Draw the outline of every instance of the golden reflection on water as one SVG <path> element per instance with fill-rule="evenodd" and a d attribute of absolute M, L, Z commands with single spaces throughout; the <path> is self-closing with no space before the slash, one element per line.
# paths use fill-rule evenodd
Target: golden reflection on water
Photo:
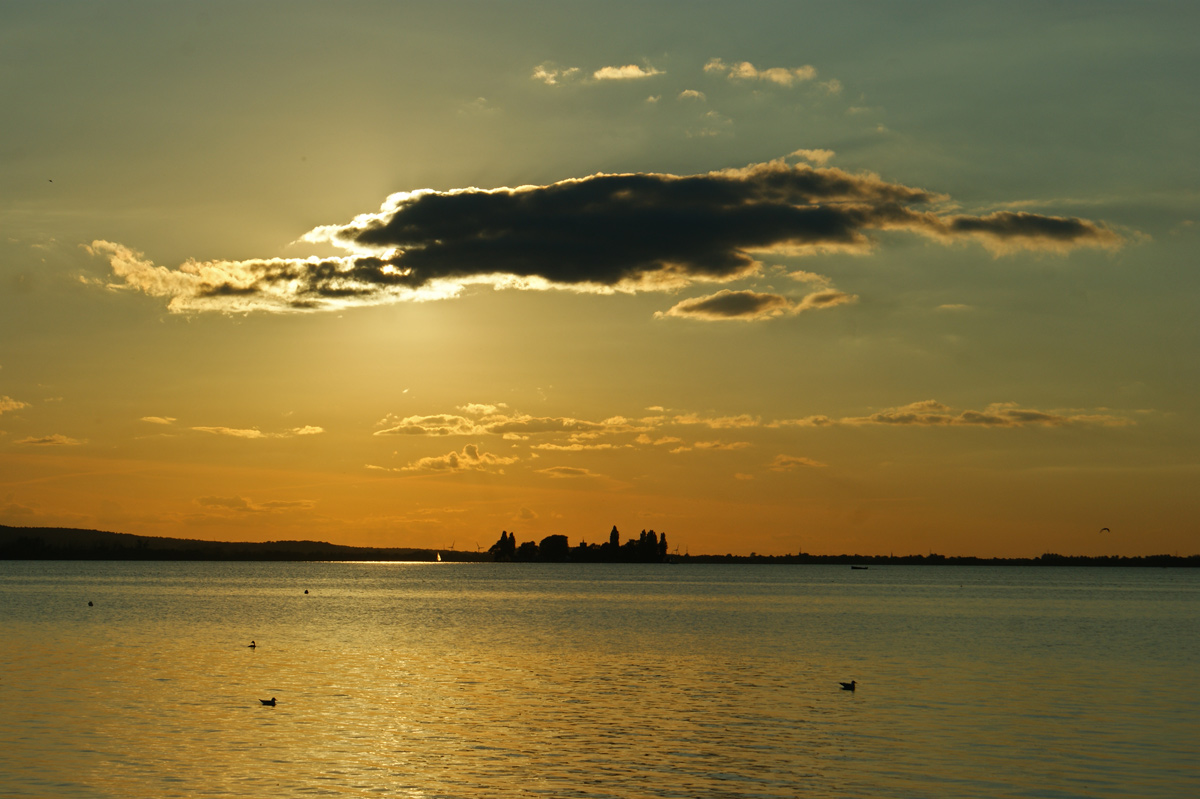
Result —
<path fill-rule="evenodd" d="M 936 570 L 866 576 L 813 567 L 559 567 L 302 564 L 89 564 L 79 576 L 60 563 L 42 580 L 34 567 L 5 564 L 0 582 L 0 617 L 5 635 L 0 728 L 0 796 L 536 796 L 621 797 L 774 796 L 1177 796 L 1200 762 L 1190 714 L 1200 709 L 1195 686 L 1175 680 L 1198 653 L 1195 634 L 1200 616 L 1200 584 L 1191 576 L 1165 590 L 1156 583 L 1078 586 L 1009 586 L 998 573 L 967 572 L 961 589 Z M 839 679 L 859 679 L 855 694 L 837 690 Z"/>

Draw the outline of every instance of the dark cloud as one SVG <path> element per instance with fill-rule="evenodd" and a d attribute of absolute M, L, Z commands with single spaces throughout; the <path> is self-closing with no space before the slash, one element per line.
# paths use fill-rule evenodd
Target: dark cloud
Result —
<path fill-rule="evenodd" d="M 1106 245 L 1116 245 L 1121 241 L 1115 233 L 1086 220 L 1073 217 L 1054 217 L 1020 212 L 998 211 L 981 217 L 963 216 L 952 216 L 946 222 L 951 235 L 972 235 L 984 239 L 998 249 L 1007 249 L 1016 245 L 1047 249 L 1069 248 L 1088 241 Z"/>
<path fill-rule="evenodd" d="M 774 317 L 786 313 L 793 306 L 787 298 L 779 295 L 744 291 L 723 290 L 711 295 L 682 301 L 660 315 L 667 316 L 713 320 L 736 319 L 750 320 Z"/>
<path fill-rule="evenodd" d="M 1121 237 L 1103 225 L 1083 219 L 999 211 L 982 216 L 938 214 L 943 195 L 886 181 L 876 175 L 776 161 L 686 177 L 660 173 L 600 174 L 539 186 L 494 189 L 424 190 L 392 195 L 379 212 L 360 216 L 348 224 L 317 227 L 303 238 L 310 243 L 331 242 L 351 252 L 344 257 L 201 262 L 189 261 L 175 270 L 157 266 L 124 245 L 96 240 L 87 249 L 106 258 L 124 286 L 171 299 L 171 310 L 301 310 L 449 297 L 473 283 L 530 288 L 569 288 L 583 291 L 654 290 L 700 282 L 727 282 L 756 273 L 760 253 L 797 254 L 870 249 L 872 230 L 904 230 L 942 241 L 975 240 L 999 253 L 1019 249 L 1062 251 L 1084 246 L 1116 247 Z M 779 300 L 742 296 L 717 299 L 708 308 L 720 318 L 741 318 Z"/>
<path fill-rule="evenodd" d="M 682 301 L 666 311 L 657 313 L 658 317 L 673 317 L 715 321 L 733 320 L 754 321 L 798 313 L 805 310 L 827 308 L 856 301 L 858 297 L 834 290 L 824 290 L 810 294 L 799 301 L 793 301 L 784 296 L 750 291 L 722 290 L 714 294 Z"/>

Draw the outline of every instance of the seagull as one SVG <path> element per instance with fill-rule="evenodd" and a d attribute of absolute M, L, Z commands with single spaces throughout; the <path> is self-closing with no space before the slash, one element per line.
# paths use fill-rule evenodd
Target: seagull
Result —
<path fill-rule="evenodd" d="M 273 697 L 269 700 L 261 699 L 259 700 L 263 706 L 269 706 L 273 707 L 276 706 L 276 698 Z"/>
<path fill-rule="evenodd" d="M 253 639 L 249 645 L 247 645 L 247 648 L 256 648 L 256 644 L 254 640 Z"/>
<path fill-rule="evenodd" d="M 1107 527 L 1103 527 L 1105 528 L 1100 528 L 1102 529 L 1098 532 L 1104 533 L 1105 532 L 1110 532 L 1110 529 Z"/>
<path fill-rule="evenodd" d="M 840 685 L 842 690 L 852 691 L 852 692 L 856 690 L 856 680 L 853 680 L 849 682 L 841 682 Z"/>

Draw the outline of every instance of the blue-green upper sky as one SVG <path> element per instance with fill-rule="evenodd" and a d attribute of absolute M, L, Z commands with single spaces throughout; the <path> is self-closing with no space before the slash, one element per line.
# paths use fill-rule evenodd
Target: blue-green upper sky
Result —
<path fill-rule="evenodd" d="M 925 552 L 994 555 L 1196 552 L 1198 460 L 1197 195 L 1196 7 L 1183 3 L 614 3 L 8 2 L 0 12 L 0 524 L 74 526 L 211 538 L 311 538 L 378 545 L 487 546 L 506 528 L 525 541 L 563 532 L 574 541 L 653 527 L 694 552 Z"/>

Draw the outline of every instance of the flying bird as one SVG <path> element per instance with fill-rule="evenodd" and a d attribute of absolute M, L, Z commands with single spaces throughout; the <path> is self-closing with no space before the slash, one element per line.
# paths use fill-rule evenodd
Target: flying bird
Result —
<path fill-rule="evenodd" d="M 1110 529 L 1107 527 L 1103 527 L 1099 532 L 1103 533 L 1106 532 L 1110 532 Z"/>
<path fill-rule="evenodd" d="M 268 700 L 264 699 L 259 700 L 263 706 L 269 706 L 273 707 L 276 706 L 276 698 L 272 697 L 272 698 Z"/>
<path fill-rule="evenodd" d="M 853 680 L 849 682 L 841 682 L 840 685 L 842 690 L 851 691 L 856 691 L 856 680 Z"/>

